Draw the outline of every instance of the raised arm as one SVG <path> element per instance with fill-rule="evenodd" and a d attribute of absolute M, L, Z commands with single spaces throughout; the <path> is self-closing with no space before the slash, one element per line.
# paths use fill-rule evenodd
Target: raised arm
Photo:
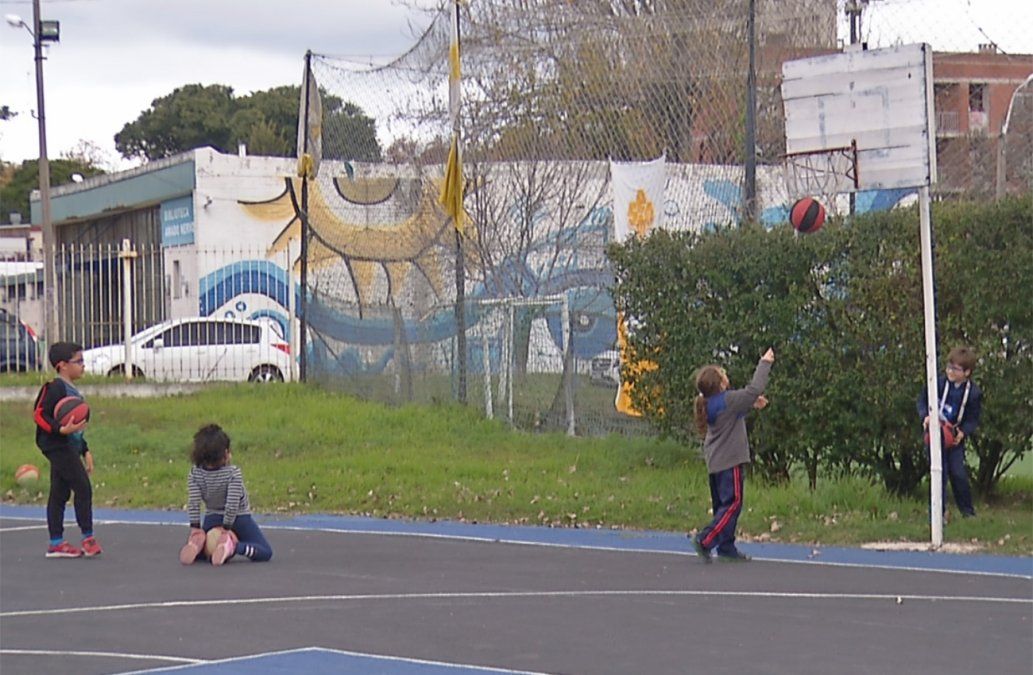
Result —
<path fill-rule="evenodd" d="M 772 349 L 768 349 L 758 363 L 750 382 L 745 388 L 727 392 L 725 401 L 728 409 L 739 414 L 746 414 L 765 391 L 771 367 L 774 361 L 774 353 Z"/>

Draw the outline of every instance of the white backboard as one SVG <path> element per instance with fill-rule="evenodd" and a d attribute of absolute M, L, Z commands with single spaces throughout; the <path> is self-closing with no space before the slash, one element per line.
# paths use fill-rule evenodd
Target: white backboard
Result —
<path fill-rule="evenodd" d="M 842 180 L 837 191 L 904 188 L 928 186 L 936 182 L 936 165 L 932 83 L 932 48 L 926 44 L 913 44 L 873 50 L 851 48 L 841 53 L 784 62 L 781 88 L 785 114 L 786 154 L 790 155 L 846 147 L 856 142 L 856 185 Z"/>

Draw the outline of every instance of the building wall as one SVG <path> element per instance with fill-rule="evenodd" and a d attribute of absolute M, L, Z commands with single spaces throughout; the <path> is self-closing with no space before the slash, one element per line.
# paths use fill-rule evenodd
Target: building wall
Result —
<path fill-rule="evenodd" d="M 975 132 L 995 136 L 1000 133 L 1012 95 L 1033 71 L 1033 55 L 1023 54 L 1009 55 L 989 53 L 935 53 L 933 62 L 934 84 L 942 87 L 951 85 L 953 95 L 937 101 L 937 112 L 956 112 L 960 124 L 957 131 L 962 134 Z M 975 85 L 985 85 L 985 94 L 982 98 L 983 110 L 973 109 L 970 98 Z"/>
<path fill-rule="evenodd" d="M 997 187 L 999 137 L 1013 96 L 1018 88 L 1033 72 L 1033 55 L 1024 54 L 1012 55 L 1001 54 L 984 47 L 980 53 L 935 53 L 933 63 L 934 75 L 938 169 L 939 177 L 938 190 L 945 193 L 994 194 Z M 1008 170 L 1009 177 L 1002 182 L 1006 190 L 1022 189 L 1022 177 Z M 1017 147 L 1028 147 L 1031 139 L 1026 138 L 1013 141 Z"/>
<path fill-rule="evenodd" d="M 276 319 L 289 337 L 300 281 L 299 185 L 294 159 L 227 155 L 201 148 L 179 159 L 192 167 L 192 191 L 183 197 L 176 188 L 166 195 L 147 193 L 142 205 L 120 195 L 125 210 L 115 213 L 82 214 L 58 227 L 97 242 L 61 268 L 75 271 L 71 293 L 65 297 L 67 325 L 85 322 L 73 336 L 92 347 L 121 334 L 122 310 L 119 303 L 122 265 L 115 243 L 129 237 L 139 256 L 134 259 L 134 332 L 164 319 L 194 316 L 227 316 Z M 339 327 L 352 325 L 348 307 L 359 306 L 359 313 L 393 307 L 419 317 L 425 309 L 451 302 L 451 227 L 436 205 L 440 172 L 420 178 L 394 165 L 352 165 L 326 161 L 321 168 L 318 183 L 310 186 L 310 211 L 315 235 L 310 244 L 309 286 L 325 311 L 310 317 L 310 328 L 322 316 L 326 336 L 338 339 Z M 612 240 L 612 203 L 607 162 L 557 163 L 535 166 L 562 182 L 587 169 L 587 178 L 574 194 L 560 190 L 549 202 L 535 206 L 533 238 L 523 256 L 500 245 L 495 266 L 479 268 L 476 259 L 468 260 L 468 299 L 489 299 L 513 294 L 514 280 L 533 281 L 533 287 L 595 298 L 593 308 L 612 334 L 614 308 L 605 301 L 611 272 L 602 257 L 589 255 Z M 663 211 L 668 229 L 702 229 L 740 222 L 742 167 L 732 165 L 668 164 Z M 496 204 L 500 223 L 473 223 L 472 228 L 513 228 L 508 220 L 523 210 L 526 165 L 501 163 L 481 169 L 494 172 L 481 198 Z M 780 167 L 759 167 L 758 185 L 760 220 L 768 227 L 785 226 L 789 204 Z M 888 208 L 908 197 L 905 190 L 858 194 L 857 212 Z M 389 315 L 382 325 L 365 324 L 372 341 L 383 339 L 391 346 L 397 326 Z M 612 344 L 611 334 L 580 344 L 598 350 Z M 846 197 L 826 203 L 830 213 L 844 212 Z M 106 190 L 123 190 L 118 174 L 107 178 Z M 563 266 L 555 266 L 557 242 L 574 247 L 562 252 Z M 64 194 L 67 209 L 78 209 L 73 188 Z M 80 300 L 95 305 L 83 312 L 73 306 Z M 99 189 L 87 181 L 82 191 Z M 102 192 L 89 198 L 108 200 Z M 168 228 L 170 216 L 181 219 Z M 342 333 L 354 336 L 354 326 Z"/>
<path fill-rule="evenodd" d="M 266 281 L 270 273 L 284 283 L 297 265 L 300 243 L 274 252 L 272 245 L 294 217 L 292 213 L 280 219 L 260 219 L 253 216 L 245 204 L 269 200 L 283 193 L 286 180 L 296 172 L 296 160 L 285 158 L 228 155 L 206 148 L 195 151 L 194 157 L 196 188 L 193 194 L 194 234 L 193 243 L 164 247 L 165 273 L 171 316 L 218 315 L 251 318 L 255 316 L 273 315 L 286 330 L 288 307 L 265 294 L 252 292 L 252 278 L 260 274 Z M 241 292 L 228 295 L 215 292 L 217 283 L 227 287 L 236 283 Z"/>

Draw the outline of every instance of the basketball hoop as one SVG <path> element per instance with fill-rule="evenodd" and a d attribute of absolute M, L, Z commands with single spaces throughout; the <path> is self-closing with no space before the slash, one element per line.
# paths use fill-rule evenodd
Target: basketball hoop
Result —
<path fill-rule="evenodd" d="M 783 156 L 787 192 L 790 199 L 805 197 L 821 197 L 828 208 L 833 205 L 836 194 L 855 192 L 859 187 L 859 177 L 857 167 L 857 147 L 855 141 L 847 146 L 814 151 L 789 153 Z"/>

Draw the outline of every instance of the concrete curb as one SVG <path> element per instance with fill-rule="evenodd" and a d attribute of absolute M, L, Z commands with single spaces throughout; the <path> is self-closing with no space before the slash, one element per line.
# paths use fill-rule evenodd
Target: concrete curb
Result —
<path fill-rule="evenodd" d="M 86 398 L 144 398 L 170 396 L 196 393 L 212 385 L 204 383 L 135 383 L 128 384 L 81 385 L 77 387 Z M 0 402 L 17 401 L 33 401 L 39 390 L 39 386 L 27 387 L 0 387 Z"/>

